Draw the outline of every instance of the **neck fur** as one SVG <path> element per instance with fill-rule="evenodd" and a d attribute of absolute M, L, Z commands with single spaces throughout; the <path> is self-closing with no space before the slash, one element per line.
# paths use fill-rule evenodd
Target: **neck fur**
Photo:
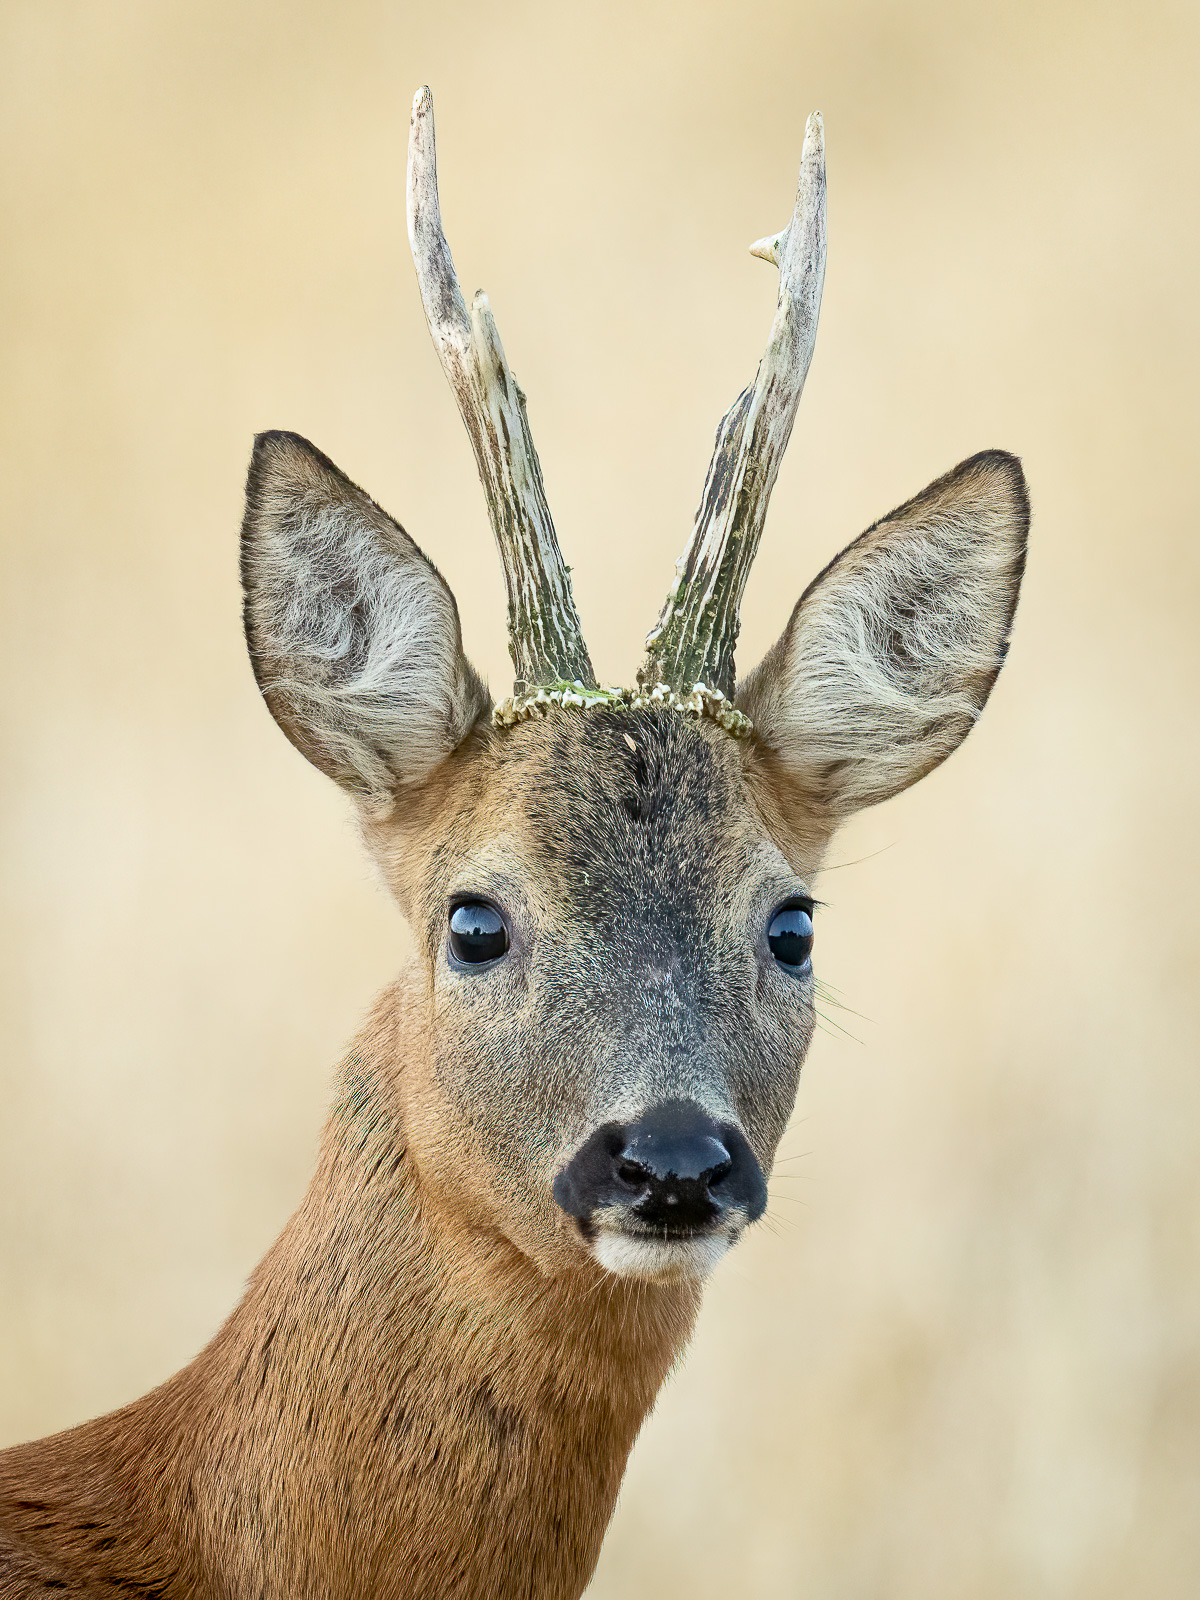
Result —
<path fill-rule="evenodd" d="M 697 1290 L 622 1282 L 592 1268 L 550 1279 L 504 1238 L 459 1224 L 429 1202 L 409 1157 L 393 1074 L 379 1052 L 401 1016 L 393 993 L 354 1050 L 344 1092 L 326 1130 L 318 1171 L 300 1208 L 255 1273 L 242 1303 L 210 1346 L 172 1382 L 121 1414 L 155 1439 L 157 1487 L 168 1474 L 175 1485 L 174 1570 L 222 1574 L 219 1588 L 185 1587 L 180 1592 L 276 1597 L 516 1597 L 563 1600 L 580 1595 L 591 1575 L 634 1437 L 695 1319 Z"/>

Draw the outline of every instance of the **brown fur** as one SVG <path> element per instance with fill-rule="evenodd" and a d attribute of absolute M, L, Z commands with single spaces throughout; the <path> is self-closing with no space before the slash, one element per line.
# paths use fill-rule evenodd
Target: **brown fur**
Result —
<path fill-rule="evenodd" d="M 423 996 L 399 985 L 386 993 L 347 1061 L 312 1188 L 286 1230 L 255 1273 L 245 1299 L 210 1345 L 170 1382 L 112 1416 L 0 1455 L 0 1593 L 7 1600 L 40 1594 L 182 1596 L 576 1596 L 592 1572 L 633 1438 L 692 1325 L 698 1290 L 614 1281 L 580 1251 L 574 1272 L 548 1276 L 495 1230 L 472 1225 L 426 1196 L 408 1149 L 427 1089 L 413 1046 Z"/>
<path fill-rule="evenodd" d="M 497 816 L 509 818 L 509 849 L 537 861 L 535 920 L 553 937 L 580 870 L 528 822 L 528 794 L 565 762 L 579 775 L 581 808 L 573 831 L 612 828 L 624 781 L 610 758 L 612 740 L 656 749 L 677 783 L 662 821 L 670 856 L 735 853 L 762 825 L 744 778 L 754 753 L 722 733 L 667 712 L 560 718 L 498 734 L 481 730 L 387 818 L 366 815 L 366 839 L 413 923 L 419 946 L 404 977 L 384 994 L 342 1068 L 315 1178 L 299 1210 L 253 1276 L 244 1300 L 209 1346 L 169 1382 L 116 1414 L 0 1454 L 0 1596 L 260 1597 L 578 1596 L 592 1572 L 631 1445 L 669 1369 L 684 1347 L 699 1304 L 699 1285 L 614 1279 L 593 1260 L 561 1213 L 511 1203 L 511 1173 L 484 1150 L 439 1080 L 436 1013 L 443 896 L 457 865 L 494 841 Z M 453 1050 L 478 1048 L 462 1021 L 450 1035 Z M 778 1132 L 790 1107 L 790 1086 L 779 1095 Z M 568 1026 L 586 1027 L 577 997 Z M 721 796 L 720 814 L 702 815 Z"/>
<path fill-rule="evenodd" d="M 633 1439 L 697 1315 L 699 1277 L 628 1277 L 600 1266 L 584 1226 L 553 1201 L 553 1177 L 590 1133 L 681 1098 L 740 1133 L 765 1175 L 787 1121 L 813 1026 L 811 969 L 783 972 L 767 946 L 772 909 L 807 897 L 836 820 L 867 796 L 912 782 L 966 733 L 1002 659 L 1020 574 L 1027 506 L 1012 458 L 978 458 L 882 525 L 814 587 L 748 690 L 762 734 L 746 742 L 668 709 L 563 711 L 497 733 L 461 649 L 454 601 L 412 540 L 304 441 L 277 434 L 260 441 L 252 470 L 244 547 L 247 631 L 266 694 L 290 738 L 356 797 L 366 844 L 413 927 L 414 954 L 344 1062 L 311 1189 L 217 1338 L 173 1380 L 118 1413 L 0 1454 L 0 1600 L 62 1595 L 170 1600 L 576 1600 L 590 1577 Z M 511 951 L 485 968 L 465 970 L 447 958 L 448 910 L 462 897 L 492 899 L 511 923 Z"/>

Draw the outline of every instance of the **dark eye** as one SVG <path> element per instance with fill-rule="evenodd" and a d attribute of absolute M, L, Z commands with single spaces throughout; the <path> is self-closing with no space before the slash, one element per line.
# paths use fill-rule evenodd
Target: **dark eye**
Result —
<path fill-rule="evenodd" d="M 814 938 L 811 905 L 792 902 L 781 907 L 775 912 L 768 929 L 768 943 L 773 955 L 783 966 L 796 970 L 804 968 L 809 962 Z"/>
<path fill-rule="evenodd" d="M 480 964 L 496 960 L 509 949 L 509 939 L 506 924 L 496 907 L 484 901 L 467 901 L 456 906 L 451 912 L 449 926 L 449 941 L 451 953 L 457 961 L 467 964 Z"/>

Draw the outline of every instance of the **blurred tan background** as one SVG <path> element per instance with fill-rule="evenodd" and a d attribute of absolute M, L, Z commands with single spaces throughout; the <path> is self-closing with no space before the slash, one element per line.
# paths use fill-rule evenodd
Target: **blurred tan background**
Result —
<path fill-rule="evenodd" d="M 456 588 L 471 654 L 502 693 L 508 681 L 501 583 L 466 439 L 425 331 L 404 235 L 403 166 L 410 95 L 426 80 L 436 91 L 446 224 L 467 289 L 485 284 L 521 383 L 601 675 L 627 682 L 688 531 L 718 417 L 753 372 L 770 322 L 777 277 L 744 249 L 787 219 L 807 111 L 824 110 L 829 148 L 829 269 L 817 354 L 746 605 L 742 666 L 773 640 L 804 583 L 841 543 L 966 454 L 996 444 L 1024 456 L 1036 507 L 1031 559 L 1011 657 L 979 732 L 942 771 L 845 832 L 820 891 L 819 972 L 846 1000 L 813 1047 L 766 1225 L 717 1273 L 693 1350 L 639 1441 L 591 1595 L 826 1600 L 1173 1599 L 1200 1594 L 1200 1084 L 1198 1073 L 1196 372 L 1200 358 L 1200 13 L 1192 4 L 611 1 L 607 6 L 8 0 L 0 14 L 1 406 L 0 1445 L 112 1408 L 168 1375 L 206 1341 L 304 1189 L 338 1051 L 404 950 L 401 921 L 372 885 L 339 795 L 288 748 L 257 698 L 241 641 L 235 541 L 251 434 L 278 425 L 306 433 L 406 523 Z"/>

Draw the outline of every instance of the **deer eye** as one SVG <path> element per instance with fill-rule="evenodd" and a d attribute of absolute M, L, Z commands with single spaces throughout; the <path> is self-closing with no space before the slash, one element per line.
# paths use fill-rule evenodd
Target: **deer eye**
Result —
<path fill-rule="evenodd" d="M 808 967 L 814 938 L 811 903 L 791 902 L 782 906 L 775 912 L 768 929 L 768 943 L 772 954 L 781 965 L 796 971 Z"/>
<path fill-rule="evenodd" d="M 496 907 L 485 901 L 471 900 L 459 904 L 452 909 L 449 921 L 449 943 L 452 956 L 459 962 L 466 964 L 479 964 L 495 961 L 509 949 L 508 929 L 502 916 Z"/>

